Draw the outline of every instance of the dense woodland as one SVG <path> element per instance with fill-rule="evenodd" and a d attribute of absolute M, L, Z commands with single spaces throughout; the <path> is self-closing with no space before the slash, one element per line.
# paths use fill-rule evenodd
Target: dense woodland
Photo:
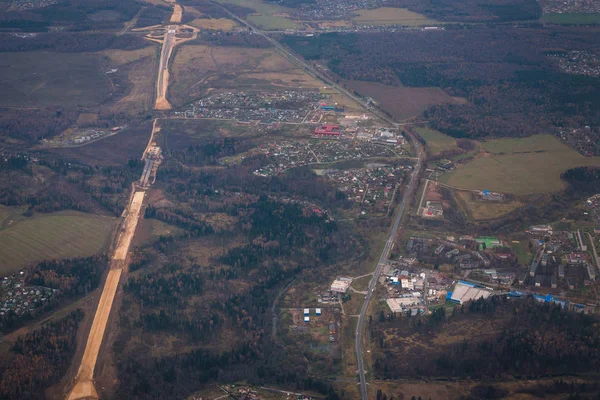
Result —
<path fill-rule="evenodd" d="M 116 216 L 120 215 L 129 197 L 132 182 L 139 179 L 143 166 L 139 160 L 131 160 L 127 165 L 120 167 L 94 167 L 77 163 L 72 163 L 53 155 L 45 154 L 33 164 L 29 159 L 19 161 L 0 169 L 0 204 L 8 206 L 27 206 L 28 208 L 24 215 L 30 216 L 37 212 L 50 212 L 64 210 L 74 210 L 88 212 L 110 213 Z"/>
<path fill-rule="evenodd" d="M 10 357 L 0 367 L 0 398 L 7 399 L 40 399 L 44 398 L 43 392 L 46 388 L 55 383 L 63 376 L 69 366 L 75 351 L 75 342 L 78 326 L 84 314 L 79 308 L 60 320 L 42 326 L 42 328 L 31 332 L 19 338 L 10 350 Z"/>
<path fill-rule="evenodd" d="M 44 286 L 59 290 L 62 296 L 70 297 L 75 296 L 84 295 L 98 287 L 103 273 L 105 271 L 108 261 L 105 255 L 80 258 L 43 261 L 26 270 L 25 282 L 30 285 Z"/>
<path fill-rule="evenodd" d="M 141 7 L 141 3 L 133 1 L 105 0 L 101 2 L 90 0 L 62 0 L 44 7 L 30 9 L 25 11 L 11 10 L 2 11 L 0 22 L 0 27 L 4 30 L 10 29 L 37 32 L 42 31 L 48 31 L 51 26 L 60 26 L 72 31 L 80 31 L 106 29 L 117 29 L 122 28 L 123 22 L 131 20 Z"/>
<path fill-rule="evenodd" d="M 597 332 L 598 319 L 587 315 L 564 311 L 558 305 L 541 304 L 531 299 L 509 300 L 504 297 L 496 296 L 486 300 L 481 299 L 456 308 L 447 316 L 444 308 L 439 308 L 428 318 L 393 319 L 381 318 L 371 328 L 373 340 L 382 351 L 375 362 L 376 373 L 382 378 L 394 378 L 423 376 L 436 377 L 504 378 L 510 376 L 521 378 L 583 373 L 596 370 L 600 363 L 600 337 Z M 394 329 L 395 334 L 405 337 L 412 335 L 434 339 L 438 333 L 451 332 L 455 327 L 479 320 L 492 320 L 503 325 L 500 329 L 490 326 L 490 330 L 478 338 L 467 336 L 459 343 L 443 346 L 427 346 L 420 350 L 417 358 L 414 348 L 408 347 L 383 333 L 389 329 Z M 401 355 L 410 362 L 398 363 L 397 356 Z M 392 347 L 395 351 L 385 351 Z"/>
<path fill-rule="evenodd" d="M 423 114 L 434 128 L 455 137 L 474 138 L 512 136 L 525 136 L 545 131 L 551 132 L 557 127 L 597 126 L 600 122 L 600 99 L 596 94 L 600 86 L 600 79 L 579 75 L 571 75 L 559 71 L 546 59 L 549 52 L 563 49 L 597 52 L 598 36 L 596 31 L 577 28 L 476 28 L 465 30 L 451 29 L 433 32 L 386 32 L 367 34 L 327 34 L 312 38 L 289 36 L 284 37 L 283 42 L 310 60 L 325 60 L 333 71 L 344 79 L 377 82 L 387 85 L 400 85 L 416 87 L 440 87 L 450 95 L 467 98 L 468 104 L 449 104 L 433 106 Z"/>

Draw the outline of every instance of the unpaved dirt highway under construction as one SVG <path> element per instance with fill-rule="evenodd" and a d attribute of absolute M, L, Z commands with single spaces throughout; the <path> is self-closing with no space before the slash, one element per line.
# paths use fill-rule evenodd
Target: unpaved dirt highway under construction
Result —
<path fill-rule="evenodd" d="M 146 191 L 141 190 L 134 192 L 126 214 L 117 242 L 117 246 L 110 264 L 110 269 L 98 305 L 87 341 L 83 357 L 75 380 L 75 384 L 67 399 L 72 400 L 79 399 L 98 398 L 93 381 L 93 374 L 96 363 L 118 286 L 123 269 L 126 265 L 127 254 L 140 217 L 140 212 Z"/>

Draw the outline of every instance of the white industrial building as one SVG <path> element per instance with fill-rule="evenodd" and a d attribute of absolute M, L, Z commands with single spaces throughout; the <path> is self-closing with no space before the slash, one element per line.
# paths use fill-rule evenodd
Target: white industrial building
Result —
<path fill-rule="evenodd" d="M 482 287 L 478 287 L 477 285 L 467 282 L 459 281 L 456 285 L 453 292 L 452 291 L 451 301 L 460 304 L 470 301 L 475 300 L 482 298 L 487 298 L 491 295 L 491 291 Z"/>
<path fill-rule="evenodd" d="M 349 278 L 340 277 L 335 280 L 334 281 L 331 285 L 330 289 L 332 292 L 345 293 L 349 287 L 353 279 Z"/>

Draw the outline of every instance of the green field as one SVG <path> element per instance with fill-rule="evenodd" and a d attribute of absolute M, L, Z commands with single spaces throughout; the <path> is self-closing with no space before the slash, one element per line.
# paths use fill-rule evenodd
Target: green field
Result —
<path fill-rule="evenodd" d="M 524 153 L 547 152 L 562 152 L 571 149 L 553 136 L 549 135 L 535 135 L 524 138 L 506 138 L 486 141 L 481 143 L 481 147 L 486 151 L 495 154 L 511 154 Z"/>
<path fill-rule="evenodd" d="M 111 89 L 111 85 L 101 69 L 101 57 L 91 54 L 85 54 L 45 52 L 34 52 L 2 53 L 0 60 L 0 106 L 25 106 L 30 107 L 56 105 L 65 106 L 90 106 L 98 103 L 108 95 Z"/>
<path fill-rule="evenodd" d="M 441 181 L 458 188 L 480 190 L 489 190 L 520 195 L 557 192 L 565 188 L 565 184 L 560 178 L 561 173 L 571 168 L 579 166 L 600 166 L 600 157 L 584 157 L 551 135 L 537 135 L 531 137 L 519 139 L 501 139 L 484 142 L 481 146 L 490 153 L 480 155 L 472 161 L 443 176 Z"/>
<path fill-rule="evenodd" d="M 283 13 L 291 11 L 290 9 L 276 4 L 263 1 L 259 0 L 217 0 L 218 3 L 223 4 L 231 4 L 244 7 L 253 9 L 257 12 L 261 14 L 267 15 L 271 15 L 279 13 Z"/>
<path fill-rule="evenodd" d="M 579 25 L 591 25 L 600 24 L 600 13 L 564 13 L 562 14 L 554 13 L 543 15 L 541 19 L 544 22 L 556 24 Z"/>
<path fill-rule="evenodd" d="M 262 29 L 269 30 L 276 30 L 295 29 L 301 27 L 292 20 L 282 16 L 292 11 L 291 9 L 272 3 L 259 0 L 217 0 L 217 2 L 226 5 L 231 4 L 253 9 L 260 15 L 249 15 L 247 18 L 248 21 Z"/>
<path fill-rule="evenodd" d="M 64 211 L 47 214 L 37 214 L 32 217 L 22 217 L 23 208 L 0 206 L 0 273 L 5 274 L 15 271 L 29 264 L 46 259 L 89 256 L 101 252 L 108 247 L 111 235 L 116 226 L 116 218 L 95 215 L 73 211 Z"/>
<path fill-rule="evenodd" d="M 300 25 L 289 19 L 283 17 L 268 15 L 251 15 L 247 17 L 248 22 L 253 24 L 262 29 L 269 30 L 275 30 L 296 29 L 300 27 Z"/>
<path fill-rule="evenodd" d="M 395 25 L 412 26 L 435 25 L 440 23 L 435 20 L 427 18 L 425 15 L 413 12 L 405 8 L 380 7 L 382 8 L 366 10 L 358 10 L 358 16 L 353 18 L 355 22 L 361 25 Z"/>
<path fill-rule="evenodd" d="M 444 151 L 457 149 L 456 140 L 449 136 L 443 134 L 439 131 L 427 128 L 417 127 L 416 130 L 419 135 L 426 141 L 427 145 L 427 153 L 432 156 L 436 155 Z"/>

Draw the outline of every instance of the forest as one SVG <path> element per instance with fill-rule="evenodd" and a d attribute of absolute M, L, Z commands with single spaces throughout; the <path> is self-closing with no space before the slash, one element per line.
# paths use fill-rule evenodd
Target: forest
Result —
<path fill-rule="evenodd" d="M 26 270 L 25 282 L 30 285 L 44 286 L 59 290 L 62 296 L 70 297 L 84 295 L 97 288 L 100 282 L 102 275 L 106 268 L 109 259 L 104 255 L 90 257 L 43 261 L 33 266 Z"/>
<path fill-rule="evenodd" d="M 120 215 L 129 197 L 131 182 L 139 179 L 143 166 L 139 160 L 132 160 L 124 166 L 100 167 L 93 167 L 80 163 L 70 162 L 60 157 L 46 153 L 35 155 L 39 157 L 34 163 L 30 160 L 22 161 L 10 168 L 7 167 L 0 169 L 0 204 L 8 206 L 25 206 L 29 207 L 23 215 L 30 216 L 37 212 L 50 212 L 64 210 L 74 210 L 88 212 L 110 213 L 116 216 Z"/>
<path fill-rule="evenodd" d="M 482 299 L 456 307 L 447 315 L 444 308 L 438 308 L 431 316 L 423 318 L 412 318 L 380 319 L 372 328 L 373 340 L 381 350 L 394 347 L 395 351 L 382 351 L 375 362 L 376 374 L 382 378 L 421 377 L 443 377 L 484 379 L 514 377 L 520 379 L 531 377 L 542 377 L 564 374 L 588 373 L 597 369 L 600 362 L 600 336 L 595 328 L 598 323 L 597 317 L 565 311 L 557 305 L 539 303 L 531 298 L 527 299 L 510 300 L 505 297 L 495 296 L 486 300 Z M 478 335 L 472 330 L 462 340 L 443 346 L 423 346 L 417 359 L 414 350 L 383 333 L 391 328 L 402 337 L 417 335 L 434 340 L 438 335 L 447 334 L 460 326 L 461 332 L 465 332 L 465 325 L 474 324 L 478 321 L 494 321 L 483 334 Z M 399 363 L 395 356 L 400 353 L 412 361 Z"/>
<path fill-rule="evenodd" d="M 106 0 L 101 2 L 97 2 L 90 0 L 63 0 L 47 6 L 23 11 L 11 10 L 3 12 L 0 21 L 0 29 L 13 29 L 25 31 L 41 32 L 48 31 L 52 25 L 61 25 L 67 30 L 78 31 L 121 28 L 124 21 L 131 20 L 141 7 L 141 3 L 133 1 Z M 111 11 L 111 18 L 95 18 L 93 14 L 100 11 Z"/>
<path fill-rule="evenodd" d="M 453 29 L 431 32 L 387 32 L 352 34 L 330 33 L 311 38 L 285 35 L 282 41 L 308 59 L 326 61 L 331 70 L 344 79 L 377 82 L 390 86 L 439 87 L 452 96 L 462 97 L 469 101 L 465 104 L 439 104 L 426 110 L 423 117 L 428 119 L 432 127 L 457 138 L 477 138 L 510 136 L 521 137 L 545 131 L 552 132 L 559 127 L 598 125 L 600 121 L 600 99 L 596 94 L 600 85 L 600 78 L 568 74 L 558 70 L 546 57 L 550 49 L 563 48 L 594 52 L 597 45 L 597 32 L 578 28 L 492 28 L 473 27 L 463 30 Z"/>
<path fill-rule="evenodd" d="M 46 388 L 57 382 L 65 373 L 75 352 L 75 341 L 78 327 L 84 315 L 83 310 L 77 309 L 61 319 L 44 325 L 39 329 L 28 333 L 17 340 L 10 350 L 10 358 L 0 366 L 0 398 L 7 399 L 39 399 L 44 398 L 43 393 Z"/>

